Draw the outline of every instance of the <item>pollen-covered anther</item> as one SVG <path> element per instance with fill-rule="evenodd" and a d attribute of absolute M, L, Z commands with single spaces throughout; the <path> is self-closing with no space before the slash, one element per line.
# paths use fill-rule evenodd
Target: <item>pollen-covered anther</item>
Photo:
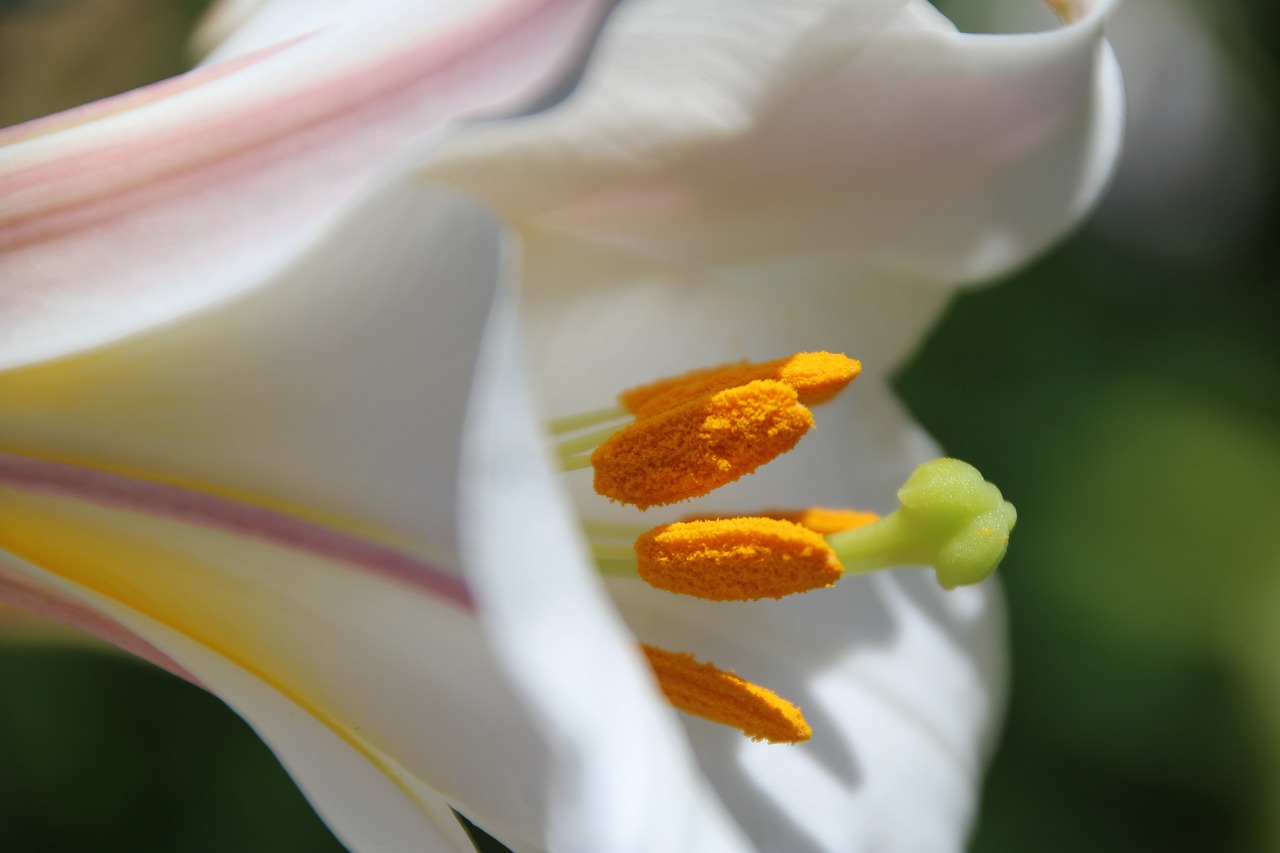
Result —
<path fill-rule="evenodd" d="M 820 534 L 790 521 L 757 517 L 676 522 L 650 530 L 634 541 L 639 576 L 651 586 L 678 594 L 719 601 L 741 601 L 780 597 L 833 585 L 844 572 L 832 548 Z"/>
<path fill-rule="evenodd" d="M 813 425 L 812 413 L 798 401 L 797 391 L 789 385 L 775 380 L 759 380 L 694 399 L 654 416 L 633 422 L 604 441 L 591 455 L 595 489 L 600 495 L 644 509 L 704 495 L 749 473 L 793 447 Z"/>
<path fill-rule="evenodd" d="M 800 509 L 775 509 L 755 510 L 751 512 L 751 516 L 790 521 L 824 536 L 857 528 L 873 523 L 881 517 L 878 513 L 860 510 L 818 507 L 809 507 Z M 713 515 L 700 514 L 683 517 L 681 521 L 718 520 L 739 517 L 722 514 Z"/>
<path fill-rule="evenodd" d="M 735 728 L 757 741 L 764 740 L 773 743 L 795 743 L 808 740 L 812 733 L 799 708 L 771 691 L 707 663 L 700 663 L 691 655 L 667 651 L 650 645 L 641 645 L 667 700 L 679 710 L 708 720 Z"/>
<path fill-rule="evenodd" d="M 762 363 L 742 362 L 701 369 L 675 377 L 666 378 L 624 391 L 618 397 L 620 403 L 638 419 L 644 419 L 703 396 L 758 380 L 770 380 L 782 382 L 794 388 L 801 403 L 808 406 L 816 405 L 832 399 L 860 374 L 861 366 L 859 362 L 844 355 L 825 352 L 805 352 Z"/>

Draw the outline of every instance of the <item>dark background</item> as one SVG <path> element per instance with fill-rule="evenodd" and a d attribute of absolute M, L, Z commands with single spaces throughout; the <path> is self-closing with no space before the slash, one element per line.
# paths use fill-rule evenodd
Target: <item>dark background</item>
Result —
<path fill-rule="evenodd" d="M 1013 278 L 963 295 L 899 380 L 900 391 L 918 417 L 952 453 L 975 463 L 1018 504 L 1020 525 L 1002 573 L 1010 605 L 1014 676 L 1005 735 L 989 777 L 974 853 L 1110 851 L 1280 851 L 1280 284 L 1275 144 L 1277 7 L 1265 0 L 1198 4 L 1190 50 L 1150 19 L 1152 2 L 1133 0 L 1116 27 L 1117 45 L 1132 81 L 1168 81 L 1167 87 L 1135 91 L 1130 142 L 1114 193 L 1094 220 L 1059 248 Z M 156 670 L 67 641 L 34 642 L 0 642 L 0 837 L 5 851 L 319 851 L 340 849 L 254 734 L 217 701 Z M 54 111 L 182 70 L 183 36 L 202 3 L 166 0 L 0 3 L 0 125 Z M 1195 80 L 1195 63 L 1211 69 L 1218 88 Z M 1201 136 L 1208 140 L 1175 157 L 1178 143 Z"/>

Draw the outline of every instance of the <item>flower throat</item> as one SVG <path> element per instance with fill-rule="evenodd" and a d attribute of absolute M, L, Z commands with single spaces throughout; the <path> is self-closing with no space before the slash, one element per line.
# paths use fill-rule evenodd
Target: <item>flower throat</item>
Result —
<path fill-rule="evenodd" d="M 654 527 L 587 520 L 583 526 L 601 574 L 635 578 L 668 593 L 718 601 L 773 599 L 830 588 L 844 576 L 904 566 L 931 565 L 945 590 L 982 581 L 1002 561 L 1017 513 L 973 466 L 955 459 L 937 459 L 919 466 L 897 493 L 901 506 L 887 516 L 854 509 L 764 509 L 747 516 L 696 516 Z M 563 471 L 592 467 L 596 493 L 642 510 L 703 496 L 756 470 L 794 447 L 815 424 L 810 408 L 835 398 L 860 374 L 860 363 L 842 354 L 815 351 L 759 363 L 744 362 L 697 370 L 622 391 L 615 406 L 554 420 L 549 425 Z M 755 740 L 789 744 L 807 740 L 813 733 L 798 707 L 764 687 L 689 655 L 642 643 L 641 648 L 664 695 L 678 710 L 738 729 Z"/>

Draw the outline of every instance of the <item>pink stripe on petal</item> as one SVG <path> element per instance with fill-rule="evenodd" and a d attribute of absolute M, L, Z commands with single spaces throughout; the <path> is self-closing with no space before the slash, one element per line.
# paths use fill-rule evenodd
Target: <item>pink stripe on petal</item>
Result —
<path fill-rule="evenodd" d="M 475 607 L 466 582 L 450 572 L 407 554 L 284 514 L 202 492 L 85 467 L 0 452 L 0 485 L 22 491 L 63 496 L 104 506 L 118 508 L 212 528 L 271 543 L 359 568 L 406 584 L 471 612 Z"/>
<path fill-rule="evenodd" d="M 467 11 L 447 21 L 373 15 L 323 28 L 238 68 L 194 87 L 171 81 L 161 95 L 130 110 L 100 105 L 103 117 L 0 147 L 0 324 L 4 329 L 0 369 L 34 363 L 91 348 L 201 310 L 265 284 L 339 222 L 367 192 L 411 168 L 449 121 L 512 112 L 540 97 L 580 61 L 607 5 L 603 0 L 497 0 L 496 6 Z"/>
<path fill-rule="evenodd" d="M 137 657 L 147 661 L 197 686 L 202 686 L 195 677 L 158 649 L 114 620 L 72 598 L 59 596 L 47 590 L 32 588 L 11 579 L 0 576 L 0 600 L 22 609 L 63 623 L 111 644 Z"/>
<path fill-rule="evenodd" d="M 149 133 L 118 145 L 96 146 L 0 176 L 0 193 L 9 199 L 11 215 L 1 220 L 0 247 L 15 247 L 85 225 L 85 218 L 67 214 L 77 206 L 98 207 L 106 198 L 116 202 L 100 212 L 113 215 L 135 206 L 118 197 L 144 184 L 183 177 L 223 159 L 249 156 L 260 167 L 283 156 L 308 156 L 335 139 L 359 138 L 370 129 L 395 126 L 397 115 L 414 109 L 421 117 L 415 131 L 487 103 L 470 104 L 476 82 L 520 53 L 512 42 L 538 41 L 554 30 L 582 4 L 560 0 L 544 1 L 500 8 L 494 19 L 467 19 L 451 29 L 336 78 L 320 77 L 317 83 L 279 97 L 260 98 L 255 105 L 181 121 L 174 130 Z M 124 111 L 111 105 L 125 100 L 125 109 L 164 99 L 196 87 L 180 77 L 164 82 L 158 98 L 131 92 L 90 107 L 105 116 Z M 237 70 L 309 38 L 304 37 L 228 63 Z M 188 72 L 199 86 L 227 75 L 220 65 Z M 21 192 L 39 190 L 31 209 L 22 210 Z M 217 186 L 222 178 L 213 170 L 200 184 Z M 45 216 L 55 221 L 39 227 Z M 193 181 L 182 181 L 190 192 Z M 23 125 L 12 131 L 29 132 Z"/>
<path fill-rule="evenodd" d="M 300 36 L 212 66 L 199 68 L 116 95 L 88 103 L 0 130 L 0 147 L 10 145 L 87 123 L 175 95 L 225 76 L 268 57 L 288 47 L 305 36 Z"/>

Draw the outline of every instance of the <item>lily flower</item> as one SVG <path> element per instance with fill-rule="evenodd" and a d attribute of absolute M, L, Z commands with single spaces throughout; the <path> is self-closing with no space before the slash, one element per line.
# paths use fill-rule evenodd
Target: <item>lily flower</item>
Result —
<path fill-rule="evenodd" d="M 920 562 L 925 538 L 944 548 L 955 530 L 992 514 L 1012 524 L 999 495 L 958 467 L 943 465 L 944 493 L 907 475 L 938 451 L 895 401 L 884 377 L 913 346 L 956 284 L 998 275 L 1047 245 L 1091 207 L 1118 145 L 1119 83 L 1101 32 L 1106 3 L 1081 8 L 1057 31 L 1002 38 L 960 35 L 924 2 L 741 3 L 638 0 L 619 6 L 593 40 L 603 9 L 588 0 L 451 4 L 307 4 L 261 3 L 202 68 L 170 81 L 3 132 L 0 155 L 0 598 L 99 635 L 219 695 L 261 734 L 341 840 L 353 850 L 472 849 L 451 810 L 464 814 L 517 851 L 955 850 L 964 840 L 1000 699 L 1003 660 L 998 597 L 989 583 L 945 592 L 918 570 L 860 575 L 778 601 L 710 601 L 656 589 L 597 560 L 599 525 L 636 524 L 640 513 L 593 493 L 591 473 L 561 461 L 547 417 L 608 407 L 620 390 L 699 367 L 822 349 L 853 352 L 869 366 L 854 386 L 812 415 L 813 430 L 792 453 L 684 508 L 715 514 L 796 503 L 890 511 L 899 484 L 905 513 L 868 535 L 828 539 L 850 570 Z M 712 699 L 707 720 L 675 714 L 677 676 L 696 689 L 707 683 L 686 653 L 718 663 L 715 684 L 763 685 L 801 706 L 813 737 L 793 748 L 742 738 Z M 787 378 L 753 379 L 744 399 L 808 430 L 807 405 Z M 924 528 L 903 524 L 925 494 Z M 647 527 L 686 511 L 652 509 Z"/>

